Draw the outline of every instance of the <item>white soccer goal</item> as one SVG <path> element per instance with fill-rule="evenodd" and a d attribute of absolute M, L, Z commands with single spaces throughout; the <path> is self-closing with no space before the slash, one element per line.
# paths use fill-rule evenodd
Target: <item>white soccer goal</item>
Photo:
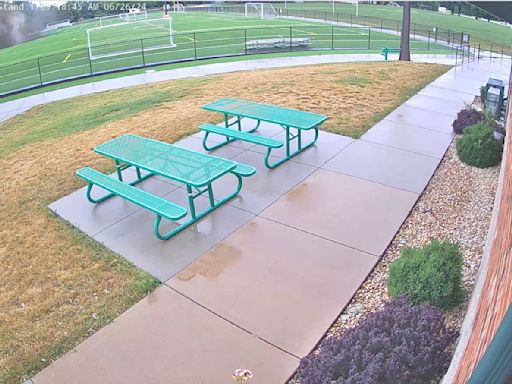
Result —
<path fill-rule="evenodd" d="M 97 18 L 94 19 L 98 21 L 98 25 L 100 26 L 103 26 L 113 24 L 122 22 L 121 21 L 118 15 L 114 15 L 110 16 L 105 16 Z"/>
<path fill-rule="evenodd" d="M 138 12 L 131 12 L 118 14 L 109 16 L 105 16 L 97 18 L 99 22 L 99 26 L 105 26 L 109 25 L 122 23 L 127 22 L 131 22 L 148 19 L 147 11 L 140 11 Z"/>
<path fill-rule="evenodd" d="M 130 12 L 118 15 L 120 19 L 124 21 L 125 22 L 133 22 L 143 20 L 147 20 L 148 16 L 147 11 L 142 11 L 139 9 L 132 9 L 134 10 L 130 10 Z"/>
<path fill-rule="evenodd" d="M 336 2 L 341 3 L 345 3 L 350 4 L 355 6 L 356 14 L 356 16 L 359 16 L 359 9 L 358 4 L 359 6 L 359 0 L 329 0 L 332 5 L 333 9 L 333 13 L 335 13 L 335 9 L 334 7 Z"/>
<path fill-rule="evenodd" d="M 177 47 L 174 43 L 171 17 L 162 17 L 143 20 L 126 22 L 108 25 L 92 28 L 87 30 L 87 41 L 90 60 L 102 58 L 123 55 L 136 52 L 141 52 L 142 48 L 145 52 L 160 49 Z"/>
<path fill-rule="evenodd" d="M 182 13 L 186 11 L 185 6 L 182 4 L 178 2 L 174 2 L 173 5 L 173 12 Z"/>
<path fill-rule="evenodd" d="M 245 3 L 245 17 L 271 18 L 275 18 L 279 16 L 272 4 L 268 3 Z"/>

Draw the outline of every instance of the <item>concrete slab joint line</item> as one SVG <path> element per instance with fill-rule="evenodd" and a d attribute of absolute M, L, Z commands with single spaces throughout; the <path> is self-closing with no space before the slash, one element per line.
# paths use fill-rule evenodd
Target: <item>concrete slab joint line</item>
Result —
<path fill-rule="evenodd" d="M 306 234 L 291 227 L 259 217 L 257 217 L 231 235 L 218 245 L 167 282 L 169 286 L 221 316 L 294 356 L 304 356 L 311 350 L 340 311 L 340 306 L 345 306 L 378 259 L 372 256 L 318 237 L 313 234 Z M 245 303 L 245 310 L 241 311 L 236 302 Z M 346 274 L 347 278 L 340 284 L 340 276 Z M 274 320 L 270 323 L 269 316 Z"/>
<path fill-rule="evenodd" d="M 294 374 L 300 359 L 312 350 L 364 281 L 388 246 L 431 178 L 452 139 L 451 129 L 452 115 L 436 111 L 444 100 L 435 96 L 446 89 L 438 87 L 430 94 L 405 103 L 372 128 L 359 141 L 321 131 L 317 145 L 272 171 L 263 167 L 261 148 L 236 141 L 215 151 L 214 155 L 237 160 L 257 168 L 257 174 L 247 180 L 238 196 L 174 238 L 165 242 L 156 239 L 150 232 L 154 215 L 117 197 L 96 206 L 87 202 L 83 188 L 51 204 L 50 208 L 64 219 L 165 283 L 101 330 L 38 374 L 26 384 L 153 383 L 226 383 L 234 368 L 247 367 L 255 372 L 254 384 L 283 384 Z M 182 205 L 186 203 L 186 190 L 180 185 L 159 177 L 152 177 L 139 185 L 142 189 Z M 179 141 L 179 145 L 202 152 L 201 136 L 197 134 Z M 222 178 L 214 184 L 215 198 L 232 189 L 232 179 Z M 260 134 L 276 138 L 283 134 L 279 127 L 262 122 Z M 457 91 L 452 78 L 443 84 L 452 93 Z M 198 209 L 209 205 L 208 199 L 198 198 Z M 124 170 L 127 182 L 136 176 L 134 171 Z"/>

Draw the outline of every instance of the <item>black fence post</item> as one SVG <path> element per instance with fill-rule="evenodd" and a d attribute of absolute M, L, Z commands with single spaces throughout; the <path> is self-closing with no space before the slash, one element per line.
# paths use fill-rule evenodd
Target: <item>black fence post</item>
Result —
<path fill-rule="evenodd" d="M 90 71 L 91 76 L 93 73 L 92 63 L 91 58 L 89 50 L 87 53 L 89 65 Z"/>
<path fill-rule="evenodd" d="M 40 80 L 40 85 L 43 85 L 41 70 L 40 65 L 40 58 L 37 58 L 38 71 Z"/>
<path fill-rule="evenodd" d="M 381 17 L 380 22 L 380 27 L 382 28 L 380 28 L 382 32 L 383 28 L 383 20 Z"/>
<path fill-rule="evenodd" d="M 427 50 L 430 50 L 430 43 L 431 33 L 432 32 L 428 31 L 427 47 Z"/>
<path fill-rule="evenodd" d="M 492 57 L 493 51 L 493 45 L 491 42 L 490 53 L 490 57 L 492 60 L 493 55 Z"/>
<path fill-rule="evenodd" d="M 144 50 L 144 46 L 143 39 L 141 39 L 141 53 L 142 55 L 143 65 L 145 68 L 146 64 Z"/>
<path fill-rule="evenodd" d="M 368 27 L 368 50 L 370 50 L 371 46 L 371 27 Z"/>
<path fill-rule="evenodd" d="M 247 55 L 247 29 L 244 29 L 244 45 L 245 55 Z"/>
<path fill-rule="evenodd" d="M 435 41 L 437 44 L 438 38 L 438 27 L 435 27 Z"/>
<path fill-rule="evenodd" d="M 478 47 L 478 56 L 477 57 L 479 62 L 480 58 L 480 53 L 481 47 L 479 42 Z"/>
<path fill-rule="evenodd" d="M 501 55 L 501 59 L 503 59 L 504 51 L 504 47 L 502 44 Z"/>
<path fill-rule="evenodd" d="M 193 35 L 194 51 L 194 59 L 197 60 L 197 54 L 196 37 L 196 32 L 194 32 Z"/>
<path fill-rule="evenodd" d="M 331 33 L 331 49 L 333 52 L 334 48 L 334 26 L 332 26 Z"/>
<path fill-rule="evenodd" d="M 289 37 L 290 53 L 293 49 L 292 42 L 292 28 L 290 25 L 289 30 Z"/>

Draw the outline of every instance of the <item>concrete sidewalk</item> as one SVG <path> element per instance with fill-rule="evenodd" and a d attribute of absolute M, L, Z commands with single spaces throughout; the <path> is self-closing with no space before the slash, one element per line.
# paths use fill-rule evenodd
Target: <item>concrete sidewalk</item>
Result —
<path fill-rule="evenodd" d="M 235 62 L 200 65 L 169 70 L 158 71 L 98 81 L 34 95 L 0 104 L 0 122 L 26 111 L 32 107 L 52 102 L 90 94 L 128 87 L 153 83 L 170 80 L 189 78 L 232 72 L 308 65 L 364 61 L 382 61 L 383 57 L 378 54 L 336 54 L 334 55 L 325 55 L 303 56 L 263 59 L 247 60 Z M 413 60 L 420 62 L 434 62 L 446 64 L 454 64 L 454 58 L 449 55 L 413 55 Z"/>
<path fill-rule="evenodd" d="M 230 382 L 231 371 L 238 367 L 250 368 L 255 373 L 254 384 L 282 384 L 292 375 L 302 357 L 312 350 L 377 263 L 433 174 L 452 139 L 451 124 L 465 100 L 470 101 L 489 77 L 507 79 L 510 62 L 475 62 L 450 70 L 375 125 L 359 140 L 322 132 L 317 145 L 272 171 L 264 169 L 261 148 L 235 142 L 218 150 L 215 154 L 256 166 L 258 173 L 247 181 L 239 196 L 168 242 L 157 241 L 151 234 L 151 215 L 128 203 L 115 198 L 97 206 L 88 203 L 82 189 L 52 204 L 51 209 L 77 227 L 163 281 L 163 285 L 114 321 L 33 378 L 34 384 L 95 383 L 199 383 L 218 384 Z M 177 202 L 184 198 L 184 189 L 155 177 L 142 183 L 142 188 Z M 276 137 L 282 134 L 278 127 L 262 123 L 261 135 Z M 177 143 L 188 148 L 201 149 L 199 134 Z M 217 187 L 218 191 L 228 190 L 230 181 L 222 181 Z"/>

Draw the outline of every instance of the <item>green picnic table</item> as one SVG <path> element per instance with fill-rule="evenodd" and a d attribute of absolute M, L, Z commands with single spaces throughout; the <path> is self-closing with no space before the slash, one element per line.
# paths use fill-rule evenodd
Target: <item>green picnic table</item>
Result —
<path fill-rule="evenodd" d="M 77 171 L 77 175 L 88 181 L 87 198 L 91 203 L 99 203 L 115 195 L 122 197 L 151 211 L 157 215 L 154 224 L 154 232 L 156 237 L 163 240 L 168 239 L 194 223 L 238 194 L 242 187 L 242 177 L 250 176 L 255 173 L 255 168 L 233 161 L 201 153 L 174 145 L 132 134 L 126 134 L 95 147 L 94 151 L 115 161 L 118 180 L 103 174 L 90 168 L 83 168 Z M 162 217 L 176 221 L 186 216 L 187 212 L 185 208 L 135 187 L 134 185 L 154 175 L 157 175 L 181 183 L 185 184 L 188 196 L 188 202 L 191 218 L 165 234 L 161 234 L 159 228 Z M 222 199 L 215 201 L 212 183 L 227 174 L 233 174 L 238 180 L 238 185 L 234 191 Z M 205 193 L 208 194 L 210 206 L 200 213 L 196 212 L 194 200 Z M 124 183 L 121 171 L 128 167 L 134 167 L 138 177 L 130 183 Z M 92 198 L 91 191 L 94 184 L 111 192 L 100 198 Z M 148 174 L 142 175 L 141 170 L 145 170 Z"/>
<path fill-rule="evenodd" d="M 274 168 L 282 163 L 313 145 L 318 140 L 318 128 L 328 117 L 323 115 L 282 107 L 249 101 L 230 98 L 224 98 L 202 106 L 205 110 L 222 113 L 224 117 L 224 127 L 208 124 L 201 125 L 200 129 L 204 131 L 203 146 L 206 150 L 213 150 L 238 139 L 267 147 L 265 159 L 265 165 L 269 168 Z M 266 138 L 253 134 L 262 121 L 279 125 L 285 130 L 285 142 L 283 143 L 273 138 Z M 270 165 L 270 156 L 272 149 L 280 148 L 285 145 L 286 153 L 285 157 Z M 225 141 L 208 147 L 207 141 L 209 134 L 216 134 L 226 137 Z M 306 144 L 302 144 L 302 131 L 314 130 L 314 139 Z M 255 127 L 242 132 L 241 119 L 256 120 Z M 293 152 L 290 147 L 293 140 L 297 140 L 297 149 Z M 234 121 L 230 122 L 230 116 L 235 117 Z M 230 128 L 236 125 L 236 129 Z M 296 132 L 292 133 L 293 128 Z"/>

